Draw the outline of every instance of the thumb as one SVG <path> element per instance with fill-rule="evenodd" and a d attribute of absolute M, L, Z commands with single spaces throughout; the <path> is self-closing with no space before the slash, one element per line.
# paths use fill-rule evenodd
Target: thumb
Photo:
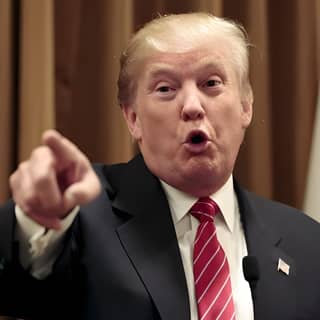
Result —
<path fill-rule="evenodd" d="M 63 196 L 65 205 L 68 208 L 72 208 L 78 205 L 85 204 L 93 200 L 98 196 L 101 191 L 101 186 L 100 182 L 94 172 L 92 172 L 84 179 L 78 182 L 71 184 L 65 191 Z"/>

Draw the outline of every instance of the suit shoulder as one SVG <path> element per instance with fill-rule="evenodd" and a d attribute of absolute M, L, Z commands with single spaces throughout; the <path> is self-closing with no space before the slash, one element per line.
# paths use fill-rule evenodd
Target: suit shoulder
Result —
<path fill-rule="evenodd" d="M 298 210 L 298 209 L 284 203 L 266 198 L 255 193 L 247 190 L 243 190 L 243 192 L 247 198 L 250 202 L 250 204 L 256 208 L 264 209 L 274 211 L 278 211 L 278 210 L 284 213 L 285 214 L 291 214 L 294 212 L 297 214 L 303 214 L 302 211 Z"/>
<path fill-rule="evenodd" d="M 145 165 L 141 154 L 139 154 L 127 162 L 111 164 L 109 165 L 98 163 L 93 164 L 92 166 L 100 180 L 102 187 L 112 194 L 117 189 L 124 187 L 126 188 L 129 182 L 138 179 L 144 179 L 145 177 L 151 175 Z"/>
<path fill-rule="evenodd" d="M 300 230 L 313 230 L 319 232 L 320 237 L 320 224 L 312 218 L 302 211 L 289 205 L 276 201 L 265 198 L 254 193 L 246 190 L 244 192 L 246 198 L 247 198 L 251 208 L 259 215 L 261 219 L 267 223 L 280 228 L 284 227 L 288 230 L 297 230 L 297 226 L 300 226 Z"/>
<path fill-rule="evenodd" d="M 113 181 L 117 179 L 122 173 L 127 164 L 125 163 L 117 163 L 108 165 L 108 164 L 97 163 L 93 163 L 92 166 L 99 179 L 103 189 L 107 190 L 108 194 L 113 194 L 114 190 L 113 185 Z"/>
<path fill-rule="evenodd" d="M 139 155 L 127 162 L 122 162 L 110 164 L 96 163 L 92 163 L 92 166 L 94 170 L 98 176 L 101 182 L 103 183 L 107 180 L 112 180 L 116 179 L 116 177 L 120 176 L 129 168 L 127 167 L 132 167 L 137 163 L 142 162 L 140 161 L 141 155 L 140 157 Z"/>

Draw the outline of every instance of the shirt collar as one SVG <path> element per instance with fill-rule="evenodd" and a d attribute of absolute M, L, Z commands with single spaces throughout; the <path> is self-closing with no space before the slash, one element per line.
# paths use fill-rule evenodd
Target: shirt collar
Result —
<path fill-rule="evenodd" d="M 179 223 L 189 211 L 192 206 L 198 199 L 198 198 L 189 195 L 175 188 L 160 180 L 166 194 L 174 223 L 175 225 Z M 215 193 L 210 196 L 211 199 L 215 201 L 218 205 L 220 209 L 225 222 L 229 230 L 233 232 L 234 227 L 235 215 L 235 197 L 232 174 L 225 184 Z"/>

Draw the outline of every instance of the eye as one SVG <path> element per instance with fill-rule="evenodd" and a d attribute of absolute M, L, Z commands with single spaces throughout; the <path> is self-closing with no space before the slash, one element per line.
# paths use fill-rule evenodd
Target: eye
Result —
<path fill-rule="evenodd" d="M 161 99 L 166 99 L 164 100 L 170 99 L 174 97 L 176 92 L 176 86 L 169 83 L 159 83 L 155 88 L 155 95 Z"/>
<path fill-rule="evenodd" d="M 156 91 L 163 93 L 166 93 L 172 90 L 169 86 L 160 86 L 156 88 Z"/>
<path fill-rule="evenodd" d="M 223 82 L 221 80 L 217 79 L 210 79 L 206 81 L 204 85 L 207 87 L 214 87 L 219 85 Z"/>

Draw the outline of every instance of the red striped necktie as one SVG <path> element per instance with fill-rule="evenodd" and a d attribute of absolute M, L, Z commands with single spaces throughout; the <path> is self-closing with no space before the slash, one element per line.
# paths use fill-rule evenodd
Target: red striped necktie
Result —
<path fill-rule="evenodd" d="M 217 204 L 208 197 L 204 198 L 200 198 L 189 212 L 200 221 L 194 243 L 193 262 L 195 289 L 198 311 L 199 320 L 228 320 L 235 319 L 235 310 L 233 301 L 229 267 L 226 256 L 217 238 L 214 222 L 214 216 L 221 211 Z"/>

